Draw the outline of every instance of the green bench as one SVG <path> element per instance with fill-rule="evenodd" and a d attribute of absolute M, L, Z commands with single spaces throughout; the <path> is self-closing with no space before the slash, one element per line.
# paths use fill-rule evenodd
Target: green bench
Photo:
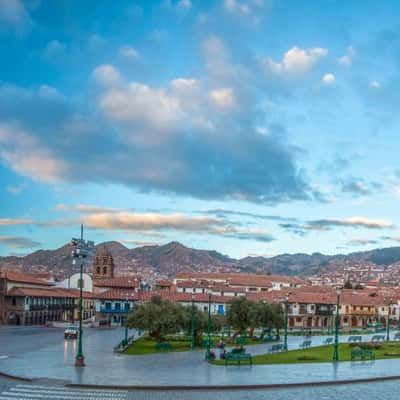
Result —
<path fill-rule="evenodd" d="M 167 342 L 158 342 L 156 345 L 156 350 L 159 351 L 169 351 L 173 349 L 173 347 L 171 343 Z"/>
<path fill-rule="evenodd" d="M 270 335 L 266 336 L 263 336 L 261 339 L 262 342 L 270 342 L 279 340 L 279 339 L 278 335 Z"/>
<path fill-rule="evenodd" d="M 269 353 L 275 353 L 282 352 L 284 349 L 284 347 L 282 343 L 278 343 L 280 344 L 273 344 L 269 350 Z"/>
<path fill-rule="evenodd" d="M 371 340 L 373 342 L 380 342 L 385 341 L 385 335 L 374 335 Z"/>
<path fill-rule="evenodd" d="M 326 338 L 324 342 L 323 343 L 323 344 L 328 345 L 333 343 L 333 338 Z"/>
<path fill-rule="evenodd" d="M 353 336 L 349 336 L 348 341 L 350 343 L 361 342 L 362 340 L 362 336 L 360 335 L 357 335 Z"/>
<path fill-rule="evenodd" d="M 302 342 L 299 346 L 299 347 L 303 349 L 307 349 L 311 347 L 311 340 L 306 340 Z"/>
<path fill-rule="evenodd" d="M 357 359 L 365 360 L 369 359 L 370 360 L 374 360 L 375 358 L 375 354 L 372 350 L 366 349 L 353 349 L 351 352 L 351 361 L 353 361 Z"/>
<path fill-rule="evenodd" d="M 252 357 L 250 353 L 245 353 L 245 351 L 233 351 L 236 349 L 234 349 L 230 352 L 226 353 L 225 358 L 225 365 L 227 366 L 230 362 L 234 362 L 238 364 L 240 366 L 242 362 L 245 362 L 252 366 Z"/>

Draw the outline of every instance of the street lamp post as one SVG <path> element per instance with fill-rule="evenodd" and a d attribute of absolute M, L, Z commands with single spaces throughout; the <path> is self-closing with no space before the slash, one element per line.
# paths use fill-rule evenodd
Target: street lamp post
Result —
<path fill-rule="evenodd" d="M 194 350 L 195 346 L 195 308 L 194 299 L 194 295 L 192 292 L 191 297 L 191 350 Z"/>
<path fill-rule="evenodd" d="M 289 350 L 288 349 L 288 320 L 289 302 L 289 294 L 291 293 L 288 293 L 285 298 L 285 306 L 284 325 L 284 344 L 283 346 L 285 351 Z"/>
<path fill-rule="evenodd" d="M 128 294 L 126 297 L 125 310 L 127 311 L 127 315 L 126 316 L 124 325 L 125 327 L 125 337 L 124 342 L 125 340 L 125 345 L 129 344 L 128 343 L 128 323 L 129 307 L 129 303 Z"/>
<path fill-rule="evenodd" d="M 336 305 L 335 327 L 335 337 L 334 346 L 333 361 L 338 363 L 339 359 L 339 337 L 340 321 L 339 310 L 340 300 L 341 290 L 339 287 L 336 291 L 337 298 Z"/>
<path fill-rule="evenodd" d="M 75 367 L 81 367 L 85 366 L 84 359 L 82 344 L 83 328 L 83 267 L 85 258 L 92 255 L 94 248 L 94 242 L 90 241 L 85 241 L 83 238 L 83 225 L 81 225 L 81 235 L 80 239 L 73 238 L 71 241 L 71 245 L 75 247 L 72 252 L 73 262 L 75 265 L 77 258 L 80 265 L 80 285 L 79 308 L 78 310 L 79 324 L 78 345 L 75 363 Z"/>
<path fill-rule="evenodd" d="M 387 323 L 386 330 L 386 341 L 389 341 L 390 339 L 390 310 L 392 303 L 392 299 L 389 299 L 388 308 L 387 318 L 386 325 Z"/>
<path fill-rule="evenodd" d="M 210 288 L 207 292 L 208 294 L 208 313 L 207 332 L 207 343 L 206 356 L 206 360 L 210 360 L 211 358 L 211 350 L 210 352 L 211 346 L 211 298 L 212 292 Z"/>

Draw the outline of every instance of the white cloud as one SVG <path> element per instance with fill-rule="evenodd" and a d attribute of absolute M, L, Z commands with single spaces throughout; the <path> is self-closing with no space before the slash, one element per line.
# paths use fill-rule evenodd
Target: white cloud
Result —
<path fill-rule="evenodd" d="M 134 60 L 138 58 L 139 57 L 139 53 L 136 49 L 131 46 L 121 46 L 119 50 L 119 54 L 124 57 L 129 59 Z"/>
<path fill-rule="evenodd" d="M 9 226 L 24 225 L 28 225 L 33 223 L 34 222 L 30 219 L 18 218 L 0 218 L 0 226 Z"/>
<path fill-rule="evenodd" d="M 302 49 L 296 46 L 294 46 L 285 53 L 282 62 L 276 62 L 269 58 L 263 59 L 262 61 L 265 67 L 266 67 L 272 72 L 276 74 L 286 74 L 294 76 L 299 76 L 307 73 L 318 60 L 324 57 L 328 54 L 328 50 L 323 48 Z"/>
<path fill-rule="evenodd" d="M 249 6 L 249 5 L 244 2 L 239 2 L 235 0 L 225 0 L 224 3 L 225 9 L 232 13 L 237 13 L 245 15 L 249 15 L 251 14 L 251 10 Z"/>
<path fill-rule="evenodd" d="M 376 90 L 381 88 L 381 86 L 379 82 L 375 80 L 371 81 L 369 85 L 371 89 L 375 89 Z"/>
<path fill-rule="evenodd" d="M 0 156 L 6 164 L 7 164 L 16 172 L 22 175 L 44 182 L 53 182 L 61 180 L 64 175 L 66 167 L 63 161 L 57 159 L 45 148 L 39 145 L 34 136 L 16 126 L 4 124 L 0 124 Z"/>
<path fill-rule="evenodd" d="M 188 10 L 192 7 L 192 3 L 191 0 L 179 0 L 177 4 L 178 9 L 187 10 Z"/>
<path fill-rule="evenodd" d="M 327 85 L 332 85 L 335 81 L 336 80 L 335 75 L 331 73 L 328 73 L 324 75 L 322 79 L 323 83 Z"/>
<path fill-rule="evenodd" d="M 12 29 L 15 33 L 19 34 L 23 34 L 31 28 L 32 24 L 32 20 L 23 3 L 19 0 L 0 0 L 0 31 L 4 27 L 8 27 Z"/>
<path fill-rule="evenodd" d="M 112 65 L 108 64 L 104 64 L 95 68 L 92 74 L 93 78 L 100 84 L 104 86 L 114 86 L 118 85 L 121 81 L 121 77 L 120 73 L 118 69 Z"/>
<path fill-rule="evenodd" d="M 101 106 L 106 114 L 116 120 L 130 124 L 137 125 L 146 125 L 152 129 L 167 131 L 172 130 L 181 117 L 182 113 L 180 103 L 177 97 L 168 94 L 166 90 L 153 88 L 144 84 L 136 83 L 132 83 L 124 88 L 119 89 L 114 88 L 106 92 L 101 99 Z"/>
<path fill-rule="evenodd" d="M 46 46 L 44 50 L 44 57 L 52 61 L 53 61 L 57 58 L 58 58 L 64 54 L 66 50 L 66 44 L 63 43 L 57 40 L 51 40 Z"/>
<path fill-rule="evenodd" d="M 215 89 L 211 91 L 210 90 L 209 96 L 214 105 L 221 108 L 227 109 L 232 108 L 235 104 L 235 98 L 234 93 L 232 88 L 221 88 L 219 89 Z"/>
<path fill-rule="evenodd" d="M 7 236 L 0 236 L 0 244 L 3 244 L 10 248 L 19 249 L 31 248 L 38 247 L 42 245 L 40 242 L 34 241 L 32 239 L 23 237 Z"/>
<path fill-rule="evenodd" d="M 355 49 L 351 46 L 349 46 L 346 51 L 346 54 L 339 58 L 339 64 L 343 66 L 348 66 L 352 65 L 353 62 L 356 55 L 356 53 Z"/>
<path fill-rule="evenodd" d="M 61 100 L 64 98 L 63 97 L 57 89 L 51 86 L 45 85 L 41 85 L 38 90 L 38 95 L 44 98 L 52 100 Z"/>
<path fill-rule="evenodd" d="M 17 185 L 11 185 L 6 187 L 6 190 L 10 193 L 15 195 L 19 194 L 23 191 L 24 187 L 24 185 L 23 184 L 19 184 Z"/>

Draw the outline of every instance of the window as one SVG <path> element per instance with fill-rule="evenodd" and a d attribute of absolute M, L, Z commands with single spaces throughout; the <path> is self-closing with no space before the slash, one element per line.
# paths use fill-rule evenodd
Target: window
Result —
<path fill-rule="evenodd" d="M 106 302 L 105 305 L 106 310 L 111 310 L 111 302 Z"/>
<path fill-rule="evenodd" d="M 124 306 L 126 311 L 129 311 L 130 307 L 130 304 L 129 303 L 125 303 L 125 305 Z"/>
<path fill-rule="evenodd" d="M 115 303 L 115 308 L 116 310 L 120 310 L 121 308 L 121 303 Z"/>
<path fill-rule="evenodd" d="M 16 306 L 16 299 L 14 296 L 12 299 L 12 305 L 15 306 Z"/>
<path fill-rule="evenodd" d="M 99 274 L 101 273 L 101 271 L 100 267 L 97 267 L 96 269 L 96 273 Z"/>
<path fill-rule="evenodd" d="M 103 267 L 103 273 L 104 275 L 107 274 L 107 267 Z"/>

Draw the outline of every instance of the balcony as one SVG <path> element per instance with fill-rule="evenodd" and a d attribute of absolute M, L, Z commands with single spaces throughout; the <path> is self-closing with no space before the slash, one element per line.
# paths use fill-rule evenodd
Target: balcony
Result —
<path fill-rule="evenodd" d="M 100 308 L 99 312 L 102 313 L 123 314 L 126 314 L 130 312 L 131 310 L 132 309 L 118 308 L 120 309 L 115 308 L 111 308 L 101 307 Z"/>

